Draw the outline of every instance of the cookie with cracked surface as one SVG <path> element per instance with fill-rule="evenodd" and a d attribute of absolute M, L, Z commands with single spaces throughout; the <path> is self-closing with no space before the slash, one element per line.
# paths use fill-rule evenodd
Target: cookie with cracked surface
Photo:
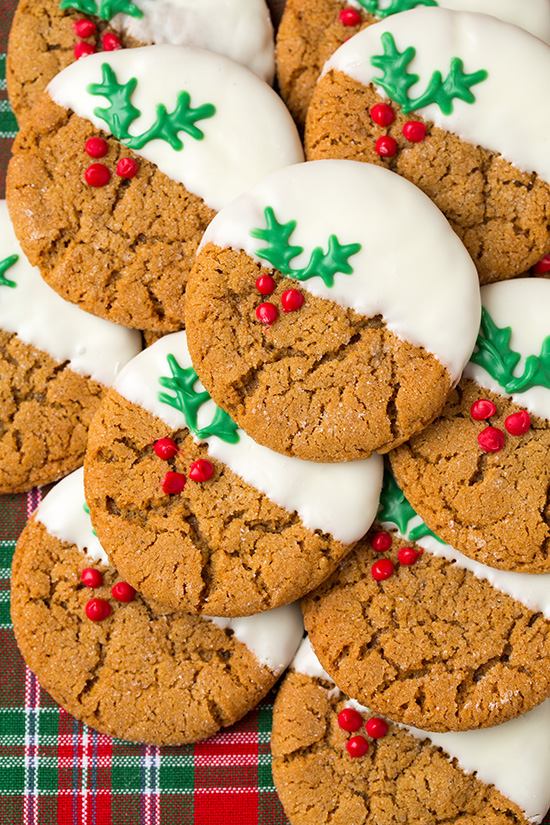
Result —
<path fill-rule="evenodd" d="M 442 210 L 465 245 L 477 266 L 481 283 L 507 279 L 523 273 L 550 249 L 550 166 L 544 140 L 550 125 L 550 105 L 539 106 L 544 79 L 550 69 L 550 47 L 521 29 L 491 17 L 441 9 L 423 8 L 395 15 L 360 32 L 341 47 L 325 65 L 308 110 L 305 142 L 307 159 L 344 158 L 387 166 L 422 189 Z M 525 118 L 520 124 L 515 103 L 519 98 L 529 111 L 537 111 L 537 123 Z M 525 84 L 523 66 L 536 66 Z"/>
<path fill-rule="evenodd" d="M 373 522 L 382 481 L 382 462 L 379 456 L 353 463 L 321 465 L 284 457 L 255 444 L 223 411 L 216 407 L 198 381 L 187 351 L 185 331 L 158 340 L 127 366 L 105 398 L 93 422 L 85 465 L 86 494 L 95 530 L 118 571 L 141 592 L 161 602 L 195 613 L 223 616 L 247 615 L 271 609 L 295 600 L 326 578 Z"/>
<path fill-rule="evenodd" d="M 0 433 L 0 493 L 22 492 L 58 479 L 83 463 L 89 425 L 104 393 L 124 364 L 141 350 L 141 340 L 138 332 L 121 328 L 90 315 L 65 302 L 43 282 L 38 271 L 28 263 L 14 235 L 5 201 L 0 201 L 0 405 L 2 426 Z"/>
<path fill-rule="evenodd" d="M 271 743 L 274 782 L 291 825 L 324 825 L 328 823 L 363 825 L 395 825 L 399 823 L 430 825 L 442 825 L 451 821 L 463 825 L 524 825 L 541 822 L 550 803 L 547 778 L 550 767 L 548 732 L 550 721 L 550 705 L 548 701 L 521 717 L 494 728 L 457 734 L 434 734 L 420 729 L 408 728 L 378 717 L 340 692 L 322 668 L 306 639 L 300 648 L 280 689 L 275 702 Z M 362 755 L 351 755 L 355 738 L 364 742 Z M 375 730 L 377 737 L 371 737 L 364 725 L 373 725 L 373 718 L 377 719 Z"/>
<path fill-rule="evenodd" d="M 424 431 L 396 450 L 390 457 L 395 475 L 406 496 L 431 529 L 466 555 L 490 566 L 527 573 L 550 572 L 550 516 L 548 503 L 550 486 L 550 383 L 548 379 L 550 284 L 547 279 L 527 278 L 482 287 L 483 317 L 477 345 L 460 382 L 439 417 Z"/>
<path fill-rule="evenodd" d="M 220 207 L 273 170 L 304 159 L 295 125 L 278 95 L 252 72 L 223 56 L 190 47 L 155 45 L 92 55 L 67 67 L 52 80 L 18 133 L 8 171 L 7 199 L 14 226 L 24 251 L 46 280 L 62 297 L 88 311 L 122 325 L 159 332 L 173 331 L 183 327 L 185 282 L 203 231 Z"/>
<path fill-rule="evenodd" d="M 92 530 L 83 495 L 82 471 L 77 471 L 54 487 L 39 506 L 18 540 L 12 571 L 12 619 L 20 651 L 44 688 L 70 713 L 103 733 L 153 745 L 179 745 L 208 737 L 245 715 L 269 691 L 298 648 L 303 630 L 299 606 L 291 605 L 261 616 L 229 621 L 212 620 L 169 609 L 135 593 L 110 565 Z"/>
<path fill-rule="evenodd" d="M 550 602 L 548 595 L 550 576 L 521 575 L 492 569 L 469 559 L 425 530 L 425 535 L 413 541 L 409 536 L 419 534 L 418 525 L 402 532 L 392 524 L 390 530 L 372 532 L 354 548 L 333 576 L 302 600 L 304 619 L 312 645 L 323 666 L 341 690 L 378 713 L 382 713 L 399 722 L 438 732 L 459 731 L 490 727 L 515 718 L 546 699 L 550 694 Z M 416 520 L 411 505 L 408 518 Z M 387 539 L 382 552 L 379 539 Z"/>
<path fill-rule="evenodd" d="M 273 31 L 268 9 L 263 0 L 248 0 L 244 2 L 221 3 L 217 0 L 172 0 L 105 3 L 73 0 L 20 0 L 11 26 L 6 64 L 6 80 L 9 99 L 17 119 L 21 121 L 54 76 L 81 56 L 101 51 L 163 43 L 198 46 L 227 56 L 248 67 L 268 83 L 272 82 L 274 71 Z"/>
<path fill-rule="evenodd" d="M 391 449 L 431 422 L 459 377 L 474 344 L 479 307 L 478 279 L 472 261 L 443 216 L 419 190 L 400 177 L 375 166 L 345 161 L 325 161 L 296 165 L 273 174 L 220 212 L 206 231 L 189 281 L 187 323 L 190 354 L 199 377 L 217 404 L 226 410 L 253 439 L 275 451 L 312 461 L 348 461 Z"/>

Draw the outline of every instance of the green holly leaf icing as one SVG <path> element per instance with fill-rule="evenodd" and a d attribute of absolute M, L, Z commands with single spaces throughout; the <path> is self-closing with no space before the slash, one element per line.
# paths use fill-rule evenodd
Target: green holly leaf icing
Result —
<path fill-rule="evenodd" d="M 268 244 L 267 248 L 255 250 L 257 256 L 266 260 L 276 269 L 285 275 L 301 281 L 317 276 L 321 278 L 327 287 L 332 287 L 334 283 L 334 277 L 335 273 L 352 274 L 353 269 L 349 262 L 350 257 L 360 251 L 362 245 L 358 243 L 342 245 L 335 235 L 330 235 L 326 254 L 321 247 L 315 247 L 311 253 L 308 263 L 303 269 L 294 269 L 291 265 L 291 260 L 303 252 L 303 247 L 290 244 L 290 238 L 296 227 L 296 221 L 292 220 L 286 223 L 279 223 L 272 207 L 267 206 L 264 211 L 266 225 L 265 229 L 255 228 L 250 231 L 251 236 L 264 241 Z"/>
<path fill-rule="evenodd" d="M 5 277 L 5 272 L 16 263 L 20 255 L 14 254 L 0 261 L 0 286 L 5 286 L 13 288 L 17 286 L 16 282 Z"/>
<path fill-rule="evenodd" d="M 524 392 L 536 386 L 542 386 L 550 390 L 550 336 L 546 337 L 542 343 L 540 355 L 531 354 L 526 359 L 523 373 L 519 376 L 514 376 L 514 371 L 522 356 L 510 348 L 511 327 L 500 328 L 495 324 L 486 308 L 482 307 L 481 325 L 475 348 L 470 360 L 487 371 L 508 394 Z"/>
<path fill-rule="evenodd" d="M 427 535 L 432 536 L 440 542 L 445 543 L 422 522 L 416 525 L 409 530 L 408 526 L 411 521 L 419 517 L 404 495 L 391 472 L 385 469 L 383 484 L 377 516 L 378 521 L 394 523 L 402 536 L 413 542 Z"/>
<path fill-rule="evenodd" d="M 384 89 L 390 98 L 398 103 L 404 114 L 436 102 L 443 114 L 448 115 L 453 112 L 453 100 L 457 98 L 469 103 L 475 103 L 475 97 L 470 88 L 488 78 L 487 71 L 481 70 L 468 74 L 463 71 L 463 61 L 456 56 L 451 59 L 449 73 L 444 80 L 440 71 L 434 71 L 423 94 L 415 98 L 409 98 L 409 88 L 419 80 L 419 75 L 408 72 L 407 67 L 416 54 L 415 48 L 411 46 L 400 52 L 391 33 L 387 31 L 381 35 L 381 41 L 384 51 L 383 55 L 374 55 L 371 59 L 372 65 L 382 71 L 382 76 L 373 78 L 373 82 Z"/>
<path fill-rule="evenodd" d="M 60 9 L 75 9 L 85 14 L 96 16 L 103 20 L 111 20 L 114 16 L 120 12 L 138 18 L 143 17 L 143 12 L 130 0 L 100 0 L 99 7 L 96 0 L 61 0 L 59 5 Z"/>
<path fill-rule="evenodd" d="M 118 139 L 122 139 L 128 135 L 128 127 L 142 112 L 132 105 L 130 98 L 137 85 L 137 78 L 132 78 L 125 84 L 119 84 L 115 72 L 108 63 L 103 63 L 102 68 L 102 82 L 89 84 L 87 90 L 90 94 L 104 96 L 109 100 L 109 106 L 105 108 L 98 107 L 94 108 L 94 114 L 106 122 L 112 134 Z"/>
<path fill-rule="evenodd" d="M 90 509 L 86 502 L 83 505 L 83 509 L 86 514 L 86 515 L 90 516 Z M 91 531 L 93 535 L 97 537 L 97 533 L 93 527 L 91 527 Z"/>
<path fill-rule="evenodd" d="M 184 415 L 188 429 L 196 438 L 205 439 L 211 436 L 216 436 L 227 443 L 234 444 L 239 441 L 238 427 L 226 412 L 217 407 L 211 424 L 199 429 L 197 422 L 199 408 L 211 398 L 206 391 L 198 392 L 193 388 L 199 379 L 193 367 L 181 368 L 174 355 L 168 354 L 167 360 L 171 373 L 171 377 L 162 376 L 158 379 L 161 386 L 170 390 L 173 394 L 159 392 L 158 397 L 161 402 L 168 404 L 178 410 Z"/>
<path fill-rule="evenodd" d="M 98 15 L 98 8 L 95 0 L 61 0 L 59 6 L 61 10 L 70 9 L 74 9 L 88 15 Z"/>
<path fill-rule="evenodd" d="M 438 6 L 437 0 L 390 0 L 390 3 L 384 8 L 380 8 L 379 4 L 379 0 L 357 0 L 365 9 L 369 13 L 377 17 L 382 19 L 394 14 L 412 9 L 421 6 Z"/>

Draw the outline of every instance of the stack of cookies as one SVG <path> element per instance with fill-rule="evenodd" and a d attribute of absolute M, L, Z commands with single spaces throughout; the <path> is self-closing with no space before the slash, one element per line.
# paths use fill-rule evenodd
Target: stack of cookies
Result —
<path fill-rule="evenodd" d="M 305 157 L 290 112 L 263 80 L 225 56 L 175 42 L 146 46 L 146 24 L 121 51 L 104 45 L 120 22 L 91 21 L 104 36 L 103 49 L 63 68 L 25 114 L 8 173 L 8 208 L 21 249 L 63 306 L 151 344 L 117 362 L 93 409 L 84 464 L 51 491 L 23 531 L 14 559 L 12 613 L 20 650 L 47 690 L 69 711 L 101 731 L 161 746 L 197 741 L 240 718 L 263 697 L 290 663 L 273 712 L 274 781 L 292 825 L 345 822 L 355 825 L 540 822 L 550 803 L 550 668 L 549 341 L 550 281 L 540 276 L 550 269 L 549 107 L 541 79 L 550 68 L 550 47 L 521 28 L 486 15 L 428 7 L 432 2 L 289 2 L 277 44 L 280 88 L 305 135 Z M 550 4 L 534 4 L 527 26 L 539 36 L 550 30 Z M 82 462 L 82 446 L 75 461 L 38 480 L 29 469 L 20 489 L 64 475 Z M 307 67 L 296 64 L 296 28 L 316 42 L 298 50 Z M 61 28 L 80 23 L 77 12 L 55 11 Z M 5 327 L 33 347 L 34 361 L 41 342 Z M 521 69 L 530 62 L 536 69 L 526 83 Z M 507 19 L 523 22 L 510 1 Z M 33 400 L 39 408 L 45 391 L 40 384 Z"/>

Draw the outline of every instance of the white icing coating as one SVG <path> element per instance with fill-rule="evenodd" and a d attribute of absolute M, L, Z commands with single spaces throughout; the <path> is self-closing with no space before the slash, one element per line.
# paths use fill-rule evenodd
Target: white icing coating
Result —
<path fill-rule="evenodd" d="M 139 18 L 125 14 L 117 14 L 110 23 L 117 31 L 123 31 L 144 44 L 155 44 L 194 45 L 226 56 L 247 67 L 268 83 L 272 82 L 274 74 L 274 46 L 273 29 L 268 8 L 263 0 L 134 0 L 135 4 L 144 14 Z"/>
<path fill-rule="evenodd" d="M 16 287 L 0 286 L 0 329 L 15 334 L 25 343 L 47 353 L 59 363 L 67 361 L 74 372 L 110 386 L 123 365 L 136 355 L 141 349 L 141 338 L 138 331 L 130 330 L 94 316 L 65 301 L 44 282 L 37 267 L 32 267 L 25 256 L 14 234 L 5 201 L 0 201 L 0 261 L 15 254 L 19 256 L 17 262 L 5 271 L 4 278 L 17 283 Z"/>
<path fill-rule="evenodd" d="M 151 162 L 172 179 L 183 184 L 191 192 L 199 196 L 216 211 L 274 170 L 303 160 L 303 151 L 296 128 L 288 111 L 279 96 L 252 72 L 226 57 L 193 47 L 155 45 L 91 55 L 68 66 L 49 83 L 48 92 L 55 102 L 92 122 L 97 129 L 109 133 L 108 124 L 95 114 L 94 109 L 108 106 L 108 98 L 88 92 L 89 85 L 102 82 L 101 65 L 108 62 L 116 74 L 118 83 L 125 84 L 135 77 L 138 83 L 130 98 L 141 114 L 127 129 L 134 136 L 147 131 L 155 121 L 157 104 L 164 104 L 168 112 L 175 110 L 178 94 L 183 90 L 189 94 L 192 109 L 211 103 L 217 108 L 214 116 L 198 120 L 195 125 L 204 133 L 203 139 L 196 139 L 184 132 L 178 133 L 184 145 L 178 152 L 162 139 L 149 140 L 137 153 Z"/>
<path fill-rule="evenodd" d="M 250 649 L 262 665 L 266 666 L 273 672 L 278 675 L 287 667 L 295 654 L 303 635 L 303 621 L 299 601 L 291 604 L 251 616 L 228 619 L 203 616 L 222 629 L 228 629 L 232 630 L 236 638 Z"/>
<path fill-rule="evenodd" d="M 546 0 L 496 0 L 438 0 L 437 4 L 440 8 L 458 11 L 466 11 L 487 14 L 520 27 L 550 44 L 550 3 Z M 349 0 L 349 5 L 359 9 L 365 9 L 358 0 Z M 380 2 L 380 8 L 387 7 L 389 0 Z"/>
<path fill-rule="evenodd" d="M 546 79 L 550 74 L 550 48 L 542 41 L 522 29 L 491 16 L 436 8 L 417 8 L 390 17 L 365 29 L 343 44 L 324 65 L 323 73 L 335 68 L 367 86 L 383 73 L 369 62 L 372 56 L 383 54 L 381 33 L 391 32 L 400 53 L 412 45 L 417 53 L 406 69 L 421 79 L 409 88 L 409 97 L 415 98 L 424 92 L 434 71 L 439 70 L 445 79 L 449 71 L 451 58 L 457 57 L 464 61 L 464 72 L 471 73 L 485 69 L 489 78 L 471 88 L 476 100 L 473 105 L 455 98 L 452 113 L 445 116 L 436 103 L 416 109 L 418 115 L 472 144 L 501 154 L 511 163 L 524 172 L 534 172 L 550 184 L 550 100 L 546 92 Z M 387 96 L 382 87 L 376 86 L 381 95 Z"/>
<path fill-rule="evenodd" d="M 69 544 L 74 544 L 91 558 L 109 566 L 109 560 L 97 537 L 93 531 L 89 515 L 84 508 L 85 502 L 83 480 L 83 468 L 79 468 L 56 484 L 40 503 L 35 513 L 36 520 L 40 521 L 52 536 Z"/>
<path fill-rule="evenodd" d="M 233 446 L 215 436 L 205 439 L 210 456 L 225 463 L 234 473 L 290 512 L 296 511 L 308 529 L 331 533 L 334 538 L 344 543 L 351 543 L 359 539 L 369 527 L 376 513 L 382 481 L 383 465 L 381 457 L 373 453 L 370 459 L 344 463 L 322 464 L 283 456 L 257 444 L 240 429 L 239 442 Z M 158 377 L 171 375 L 166 358 L 171 352 L 183 369 L 193 366 L 188 352 L 185 331 L 164 337 L 138 355 L 121 373 L 114 386 L 121 395 L 133 403 L 142 407 L 165 422 L 172 430 L 187 426 L 184 415 L 177 409 L 158 400 L 159 391 L 166 392 L 158 382 Z M 199 429 L 211 423 L 216 409 L 214 402 L 210 400 L 200 407 L 198 417 Z M 194 389 L 204 391 L 198 380 Z"/>
<path fill-rule="evenodd" d="M 467 773 L 476 773 L 479 780 L 488 785 L 494 785 L 502 794 L 521 808 L 532 823 L 540 823 L 550 804 L 550 785 L 547 780 L 550 773 L 550 698 L 544 703 L 514 719 L 491 728 L 453 733 L 438 734 L 399 724 L 417 738 L 429 740 L 452 758 L 456 758 L 461 769 Z M 308 639 L 304 639 L 291 665 L 294 670 L 312 677 L 322 678 L 334 684 L 333 680 L 326 674 L 312 649 Z M 360 712 L 368 710 L 350 699 L 347 704 Z"/>
<path fill-rule="evenodd" d="M 268 268 L 269 264 L 255 254 L 267 244 L 250 235 L 251 228 L 265 228 L 264 208 L 271 205 L 279 222 L 298 221 L 289 243 L 303 247 L 305 252 L 290 261 L 293 268 L 305 267 L 313 248 L 320 246 L 326 251 L 329 236 L 335 234 L 341 244 L 361 243 L 361 250 L 348 259 L 354 274 L 336 274 L 333 287 L 327 287 L 319 276 L 300 282 L 300 289 L 351 308 L 368 317 L 382 315 L 389 329 L 401 338 L 424 348 L 435 355 L 447 368 L 456 383 L 471 353 L 478 332 L 481 308 L 477 273 L 470 257 L 442 214 L 422 192 L 403 178 L 381 167 L 347 160 L 323 160 L 297 165 L 274 173 L 222 210 L 209 225 L 201 242 L 201 247 L 210 241 L 219 246 L 241 249 Z"/>
<path fill-rule="evenodd" d="M 543 278 L 520 278 L 488 285 L 481 289 L 482 303 L 498 327 L 512 327 L 510 347 L 522 356 L 514 371 L 515 377 L 523 374 L 526 358 L 530 355 L 539 356 L 544 339 L 550 335 L 550 281 Z M 521 393 L 507 394 L 499 383 L 482 367 L 470 361 L 464 371 L 464 377 L 468 377 L 481 386 L 513 401 L 533 414 L 550 420 L 550 389 L 539 385 Z"/>

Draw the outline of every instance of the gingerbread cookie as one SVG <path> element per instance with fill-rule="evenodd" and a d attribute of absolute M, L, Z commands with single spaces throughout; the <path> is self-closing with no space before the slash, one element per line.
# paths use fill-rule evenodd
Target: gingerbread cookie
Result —
<path fill-rule="evenodd" d="M 521 27 L 550 43 L 550 7 L 546 0 L 536 0 L 527 4 L 518 0 L 407 0 L 392 0 L 389 4 L 371 0 L 287 0 L 277 35 L 277 76 L 282 95 L 297 123 L 303 128 L 307 110 L 315 84 L 325 63 L 338 47 L 365 27 L 389 16 L 419 6 L 438 6 L 451 9 L 486 13 Z"/>
<path fill-rule="evenodd" d="M 16 232 L 30 261 L 39 267 L 46 282 L 64 298 L 86 310 L 120 324 L 160 332 L 180 329 L 183 323 L 185 282 L 203 231 L 218 209 L 271 171 L 303 159 L 302 148 L 292 118 L 275 92 L 252 72 L 222 56 L 190 47 L 160 45 L 93 55 L 66 68 L 53 79 L 16 138 L 8 173 L 8 204 Z"/>
<path fill-rule="evenodd" d="M 164 603 L 197 613 L 222 616 L 249 615 L 293 601 L 326 578 L 373 522 L 382 480 L 382 462 L 378 456 L 351 464 L 321 465 L 281 456 L 255 444 L 222 410 L 216 407 L 198 381 L 187 351 L 184 331 L 161 339 L 129 364 L 103 402 L 95 418 L 86 460 L 86 494 L 95 528 L 109 556 L 121 574 L 141 592 Z"/>
<path fill-rule="evenodd" d="M 303 630 L 299 607 L 294 604 L 260 616 L 222 622 L 167 609 L 136 593 L 108 564 L 107 558 L 91 528 L 83 493 L 81 470 L 59 483 L 45 498 L 19 538 L 12 568 L 12 619 L 20 651 L 44 688 L 69 712 L 101 732 L 126 739 L 158 745 L 178 745 L 202 739 L 242 717 L 268 692 L 297 650 Z"/>
<path fill-rule="evenodd" d="M 0 440 L 0 493 L 20 492 L 58 479 L 83 463 L 88 427 L 106 387 L 111 384 L 121 367 L 141 350 L 140 333 L 119 327 L 90 315 L 64 301 L 44 283 L 36 269 L 30 266 L 14 235 L 5 202 L 0 200 L 0 315 L 1 365 L 0 398 L 2 425 Z"/>
<path fill-rule="evenodd" d="M 422 523 L 393 480 L 386 480 L 379 515 L 385 529 L 377 528 L 350 553 L 333 576 L 303 600 L 304 619 L 314 650 L 330 676 L 348 695 L 399 722 L 436 731 L 465 730 L 496 725 L 518 716 L 544 700 L 550 693 L 550 574 L 539 576 L 498 571 L 472 561 L 435 537 Z"/>
<path fill-rule="evenodd" d="M 550 572 L 550 522 L 548 500 L 550 485 L 550 382 L 548 378 L 548 353 L 550 341 L 550 284 L 547 279 L 527 278 L 487 286 L 482 289 L 483 315 L 476 348 L 460 382 L 438 419 L 423 432 L 395 451 L 391 457 L 394 472 L 408 499 L 428 525 L 444 539 L 465 554 L 483 563 L 506 570 L 530 573 Z"/>
<path fill-rule="evenodd" d="M 546 142 L 550 121 L 550 105 L 544 92 L 545 79 L 550 71 L 550 46 L 521 29 L 488 16 L 440 9 L 418 8 L 370 26 L 343 45 L 326 63 L 309 108 L 306 129 L 306 155 L 309 159 L 346 158 L 385 166 L 419 186 L 444 213 L 474 259 L 482 283 L 506 279 L 524 272 L 550 250 L 550 165 Z M 536 112 L 535 120 L 517 115 L 518 100 L 524 111 Z M 524 66 L 533 67 L 526 84 Z"/>
<path fill-rule="evenodd" d="M 291 825 L 318 825 L 348 823 L 356 825 L 445 825 L 450 822 L 460 825 L 524 825 L 541 822 L 550 803 L 548 776 L 550 769 L 550 700 L 515 720 L 490 729 L 457 733 L 434 734 L 421 729 L 406 727 L 375 715 L 340 692 L 322 668 L 306 639 L 302 644 L 280 689 L 274 707 L 272 742 L 274 782 Z"/>
<path fill-rule="evenodd" d="M 268 8 L 263 0 L 232 0 L 231 4 L 216 0 L 88 0 L 20 0 L 11 27 L 6 64 L 6 77 L 8 93 L 14 113 L 20 122 L 55 75 L 76 60 L 96 52 L 153 44 L 193 45 L 225 55 L 251 69 L 268 83 L 272 82 L 274 71 L 273 31 Z"/>
<path fill-rule="evenodd" d="M 478 281 L 471 260 L 442 215 L 420 191 L 401 178 L 375 166 L 344 161 L 299 164 L 273 174 L 220 212 L 205 234 L 189 284 L 187 327 L 191 356 L 199 377 L 212 397 L 256 441 L 283 454 L 313 461 L 350 461 L 367 456 L 374 450 L 385 453 L 431 421 L 458 379 L 474 343 L 479 307 Z"/>

